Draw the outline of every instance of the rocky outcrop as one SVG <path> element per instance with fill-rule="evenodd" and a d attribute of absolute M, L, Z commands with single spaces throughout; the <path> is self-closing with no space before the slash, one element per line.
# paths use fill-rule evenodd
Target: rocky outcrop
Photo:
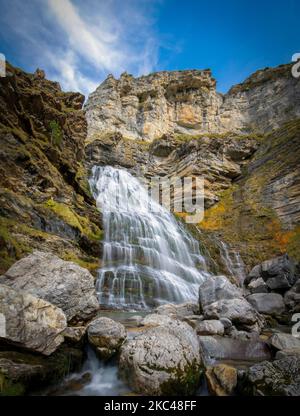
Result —
<path fill-rule="evenodd" d="M 87 330 L 89 343 L 95 347 L 96 351 L 100 358 L 106 360 L 110 358 L 117 353 L 120 348 L 127 337 L 127 333 L 125 327 L 120 323 L 108 318 L 104 317 L 99 317 L 92 321 L 89 325 Z"/>
<path fill-rule="evenodd" d="M 86 121 L 82 109 L 84 98 L 80 93 L 64 93 L 58 83 L 49 81 L 40 75 L 40 70 L 35 74 L 28 74 L 7 63 L 6 77 L 0 78 L 0 241 L 0 273 L 4 273 L 13 263 L 35 248 L 56 253 L 66 260 L 72 260 L 92 270 L 98 269 L 101 250 L 100 242 L 102 238 L 101 221 L 89 189 L 87 172 L 83 164 L 84 154 L 84 145 L 87 129 Z"/>
<path fill-rule="evenodd" d="M 129 385 L 135 392 L 150 395 L 172 395 L 181 394 L 185 395 L 195 393 L 200 377 L 200 359 L 198 339 L 190 326 L 177 320 L 166 317 L 170 320 L 167 325 L 163 324 L 152 328 L 147 329 L 141 334 L 125 342 L 121 349 L 120 360 L 120 373 L 123 379 L 127 381 Z"/>
<path fill-rule="evenodd" d="M 250 131 L 254 129 L 264 131 L 277 127 L 285 121 L 299 117 L 300 111 L 299 85 L 291 73 L 291 65 L 283 65 L 276 68 L 267 68 L 252 75 L 243 83 L 232 88 L 227 94 L 223 95 L 216 92 L 216 83 L 209 70 L 164 71 L 136 78 L 124 72 L 118 81 L 111 75 L 91 94 L 85 108 L 88 125 L 88 133 L 90 137 L 103 132 L 119 132 L 125 137 L 146 140 L 152 140 L 165 134 L 176 133 L 192 135 L 206 133 L 222 133 L 230 131 Z M 268 106 L 263 105 L 268 101 Z"/>
<path fill-rule="evenodd" d="M 65 315 L 62 310 L 58 308 L 46 301 L 33 296 L 23 291 L 17 290 L 4 285 L 0 285 L 0 307 L 1 325 L 0 338 L 5 341 L 19 347 L 46 355 L 49 355 L 55 351 L 64 340 L 62 333 L 66 328 L 67 324 Z"/>
<path fill-rule="evenodd" d="M 74 263 L 61 260 L 60 258 L 50 253 L 35 251 L 34 253 L 18 261 L 0 278 L 0 282 L 17 290 L 21 289 L 37 297 L 45 300 L 62 309 L 67 317 L 68 322 L 76 322 L 86 320 L 95 314 L 99 308 L 99 304 L 96 295 L 93 276 L 86 270 Z"/>

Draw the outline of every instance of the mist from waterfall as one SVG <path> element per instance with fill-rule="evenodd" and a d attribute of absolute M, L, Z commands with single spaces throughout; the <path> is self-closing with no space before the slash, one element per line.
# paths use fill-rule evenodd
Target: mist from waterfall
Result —
<path fill-rule="evenodd" d="M 153 200 L 149 201 L 148 189 L 137 179 L 125 170 L 114 168 L 109 166 L 101 167 L 93 167 L 90 183 L 97 205 L 103 216 L 103 225 L 105 233 L 103 245 L 103 261 L 98 277 L 96 287 L 100 304 L 115 307 L 125 307 L 134 309 L 149 308 L 165 303 L 177 303 L 197 300 L 199 285 L 207 275 L 204 258 L 200 254 L 198 242 L 188 234 L 184 227 L 175 218 L 170 212 Z"/>

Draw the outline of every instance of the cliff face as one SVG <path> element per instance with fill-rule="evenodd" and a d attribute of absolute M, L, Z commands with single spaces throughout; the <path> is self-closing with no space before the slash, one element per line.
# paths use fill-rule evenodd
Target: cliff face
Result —
<path fill-rule="evenodd" d="M 164 72 L 160 72 L 138 78 L 133 77 L 125 73 L 118 80 L 110 75 L 90 96 L 85 108 L 88 125 L 88 136 L 92 137 L 102 132 L 119 132 L 125 137 L 150 141 L 165 134 L 186 134 L 190 135 L 208 133 L 218 134 L 227 132 L 246 133 L 257 131 L 264 132 L 280 126 L 284 122 L 300 116 L 300 89 L 298 81 L 291 76 L 291 65 L 283 65 L 278 67 L 258 71 L 241 84 L 233 87 L 225 96 L 216 92 L 216 81 L 212 78 L 210 70 L 195 70 Z"/>
<path fill-rule="evenodd" d="M 82 163 L 84 156 L 84 144 L 87 128 L 82 106 L 85 97 L 78 93 L 62 93 L 59 84 L 46 80 L 43 71 L 38 70 L 35 74 L 28 74 L 7 64 L 7 77 L 0 79 L 0 245 L 0 273 L 4 272 L 13 262 L 36 248 L 56 253 L 64 259 L 71 259 L 92 269 L 97 267 L 99 260 L 101 234 L 99 214 L 94 204 L 87 181 L 88 176 Z"/>
<path fill-rule="evenodd" d="M 300 259 L 299 245 L 300 207 L 300 129 L 299 125 L 300 109 L 300 83 L 291 74 L 291 65 L 282 65 L 278 67 L 257 71 L 243 83 L 235 86 L 224 96 L 216 92 L 215 83 L 209 71 L 187 71 L 163 72 L 135 79 L 125 73 L 118 81 L 110 76 L 90 97 L 85 109 L 88 126 L 88 137 L 86 142 L 87 168 L 95 164 L 125 167 L 135 174 L 148 178 L 154 176 L 202 176 L 205 182 L 205 219 L 198 226 L 202 234 L 202 240 L 217 262 L 221 255 L 216 241 L 222 240 L 232 249 L 240 252 L 248 269 L 267 258 L 287 252 L 296 260 Z"/>

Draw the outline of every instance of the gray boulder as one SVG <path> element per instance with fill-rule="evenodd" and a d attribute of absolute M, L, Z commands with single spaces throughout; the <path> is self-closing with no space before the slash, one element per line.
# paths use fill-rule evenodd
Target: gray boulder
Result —
<path fill-rule="evenodd" d="M 300 339 L 293 336 L 294 335 L 283 333 L 276 333 L 272 335 L 268 341 L 269 341 L 270 345 L 279 350 L 283 350 L 300 349 Z"/>
<path fill-rule="evenodd" d="M 87 329 L 89 343 L 95 347 L 96 351 L 100 358 L 106 360 L 112 357 L 118 351 L 125 340 L 127 336 L 126 330 L 124 325 L 109 318 L 105 317 L 97 318 L 90 323 Z"/>
<path fill-rule="evenodd" d="M 282 359 L 273 361 L 274 362 L 266 361 L 252 366 L 249 370 L 242 373 L 239 382 L 240 390 L 243 394 L 248 395 L 271 396 L 300 396 L 300 356 L 289 356 Z"/>
<path fill-rule="evenodd" d="M 224 333 L 224 326 L 220 320 L 204 320 L 200 322 L 199 322 L 194 329 L 198 335 L 223 335 Z"/>
<path fill-rule="evenodd" d="M 191 394 L 195 393 L 199 381 L 201 361 L 197 336 L 189 325 L 176 319 L 172 319 L 167 325 L 161 325 L 147 329 L 142 333 L 124 343 L 121 349 L 119 364 L 121 377 L 126 380 L 134 392 L 149 395 L 166 395 Z"/>
<path fill-rule="evenodd" d="M 268 287 L 267 285 L 261 277 L 260 278 L 253 280 L 249 283 L 248 288 L 252 294 L 255 293 L 268 293 Z"/>
<path fill-rule="evenodd" d="M 30 255 L 18 261 L 0 278 L 0 282 L 15 289 L 21 289 L 37 297 L 45 300 L 60 308 L 65 312 L 68 322 L 86 320 L 94 314 L 99 308 L 94 285 L 94 278 L 88 271 L 74 263 L 61 260 L 60 258 L 50 253 L 36 251 Z"/>
<path fill-rule="evenodd" d="M 285 293 L 284 298 L 284 302 L 288 309 L 292 312 L 300 312 L 300 279 L 299 279 L 290 290 Z"/>
<path fill-rule="evenodd" d="M 255 293 L 257 294 L 252 294 L 247 297 L 248 302 L 260 313 L 268 315 L 279 315 L 283 313 L 285 309 L 285 307 L 282 296 L 278 294 L 274 293 Z"/>
<path fill-rule="evenodd" d="M 163 315 L 173 315 L 179 318 L 183 318 L 190 315 L 197 314 L 199 311 L 199 306 L 197 303 L 189 302 L 185 302 L 187 303 L 177 304 L 165 304 L 160 306 L 155 309 L 155 313 Z"/>
<path fill-rule="evenodd" d="M 4 285 L 0 285 L 0 337 L 8 342 L 20 347 L 47 355 L 53 353 L 64 340 L 63 332 L 67 326 L 66 317 L 62 310 L 42 299 L 39 299 L 28 293 L 8 287 Z"/>
<path fill-rule="evenodd" d="M 208 278 L 200 285 L 199 292 L 199 299 L 200 311 L 204 311 L 205 307 L 211 304 L 220 300 L 229 299 L 241 298 L 242 294 L 241 290 L 234 285 L 229 281 L 227 277 L 223 276 L 218 276 L 214 277 Z"/>

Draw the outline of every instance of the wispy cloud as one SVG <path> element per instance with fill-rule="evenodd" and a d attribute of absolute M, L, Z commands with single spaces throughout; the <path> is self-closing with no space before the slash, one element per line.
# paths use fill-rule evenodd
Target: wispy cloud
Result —
<path fill-rule="evenodd" d="M 137 75 L 146 74 L 156 69 L 159 45 L 159 41 L 154 31 L 156 1 L 142 0 L 128 0 L 124 1 L 112 0 L 101 1 L 97 0 L 88 0 L 84 2 L 77 0 L 31 0 L 30 4 L 24 8 L 22 0 L 13 0 L 9 2 L 9 6 L 0 0 L 2 11 L 1 25 L 9 28 L 10 40 L 16 42 L 20 53 L 24 55 L 35 64 L 45 69 L 48 76 L 59 81 L 65 90 L 79 90 L 86 94 L 94 90 L 99 83 L 109 73 L 119 76 L 122 72 L 127 71 Z"/>

